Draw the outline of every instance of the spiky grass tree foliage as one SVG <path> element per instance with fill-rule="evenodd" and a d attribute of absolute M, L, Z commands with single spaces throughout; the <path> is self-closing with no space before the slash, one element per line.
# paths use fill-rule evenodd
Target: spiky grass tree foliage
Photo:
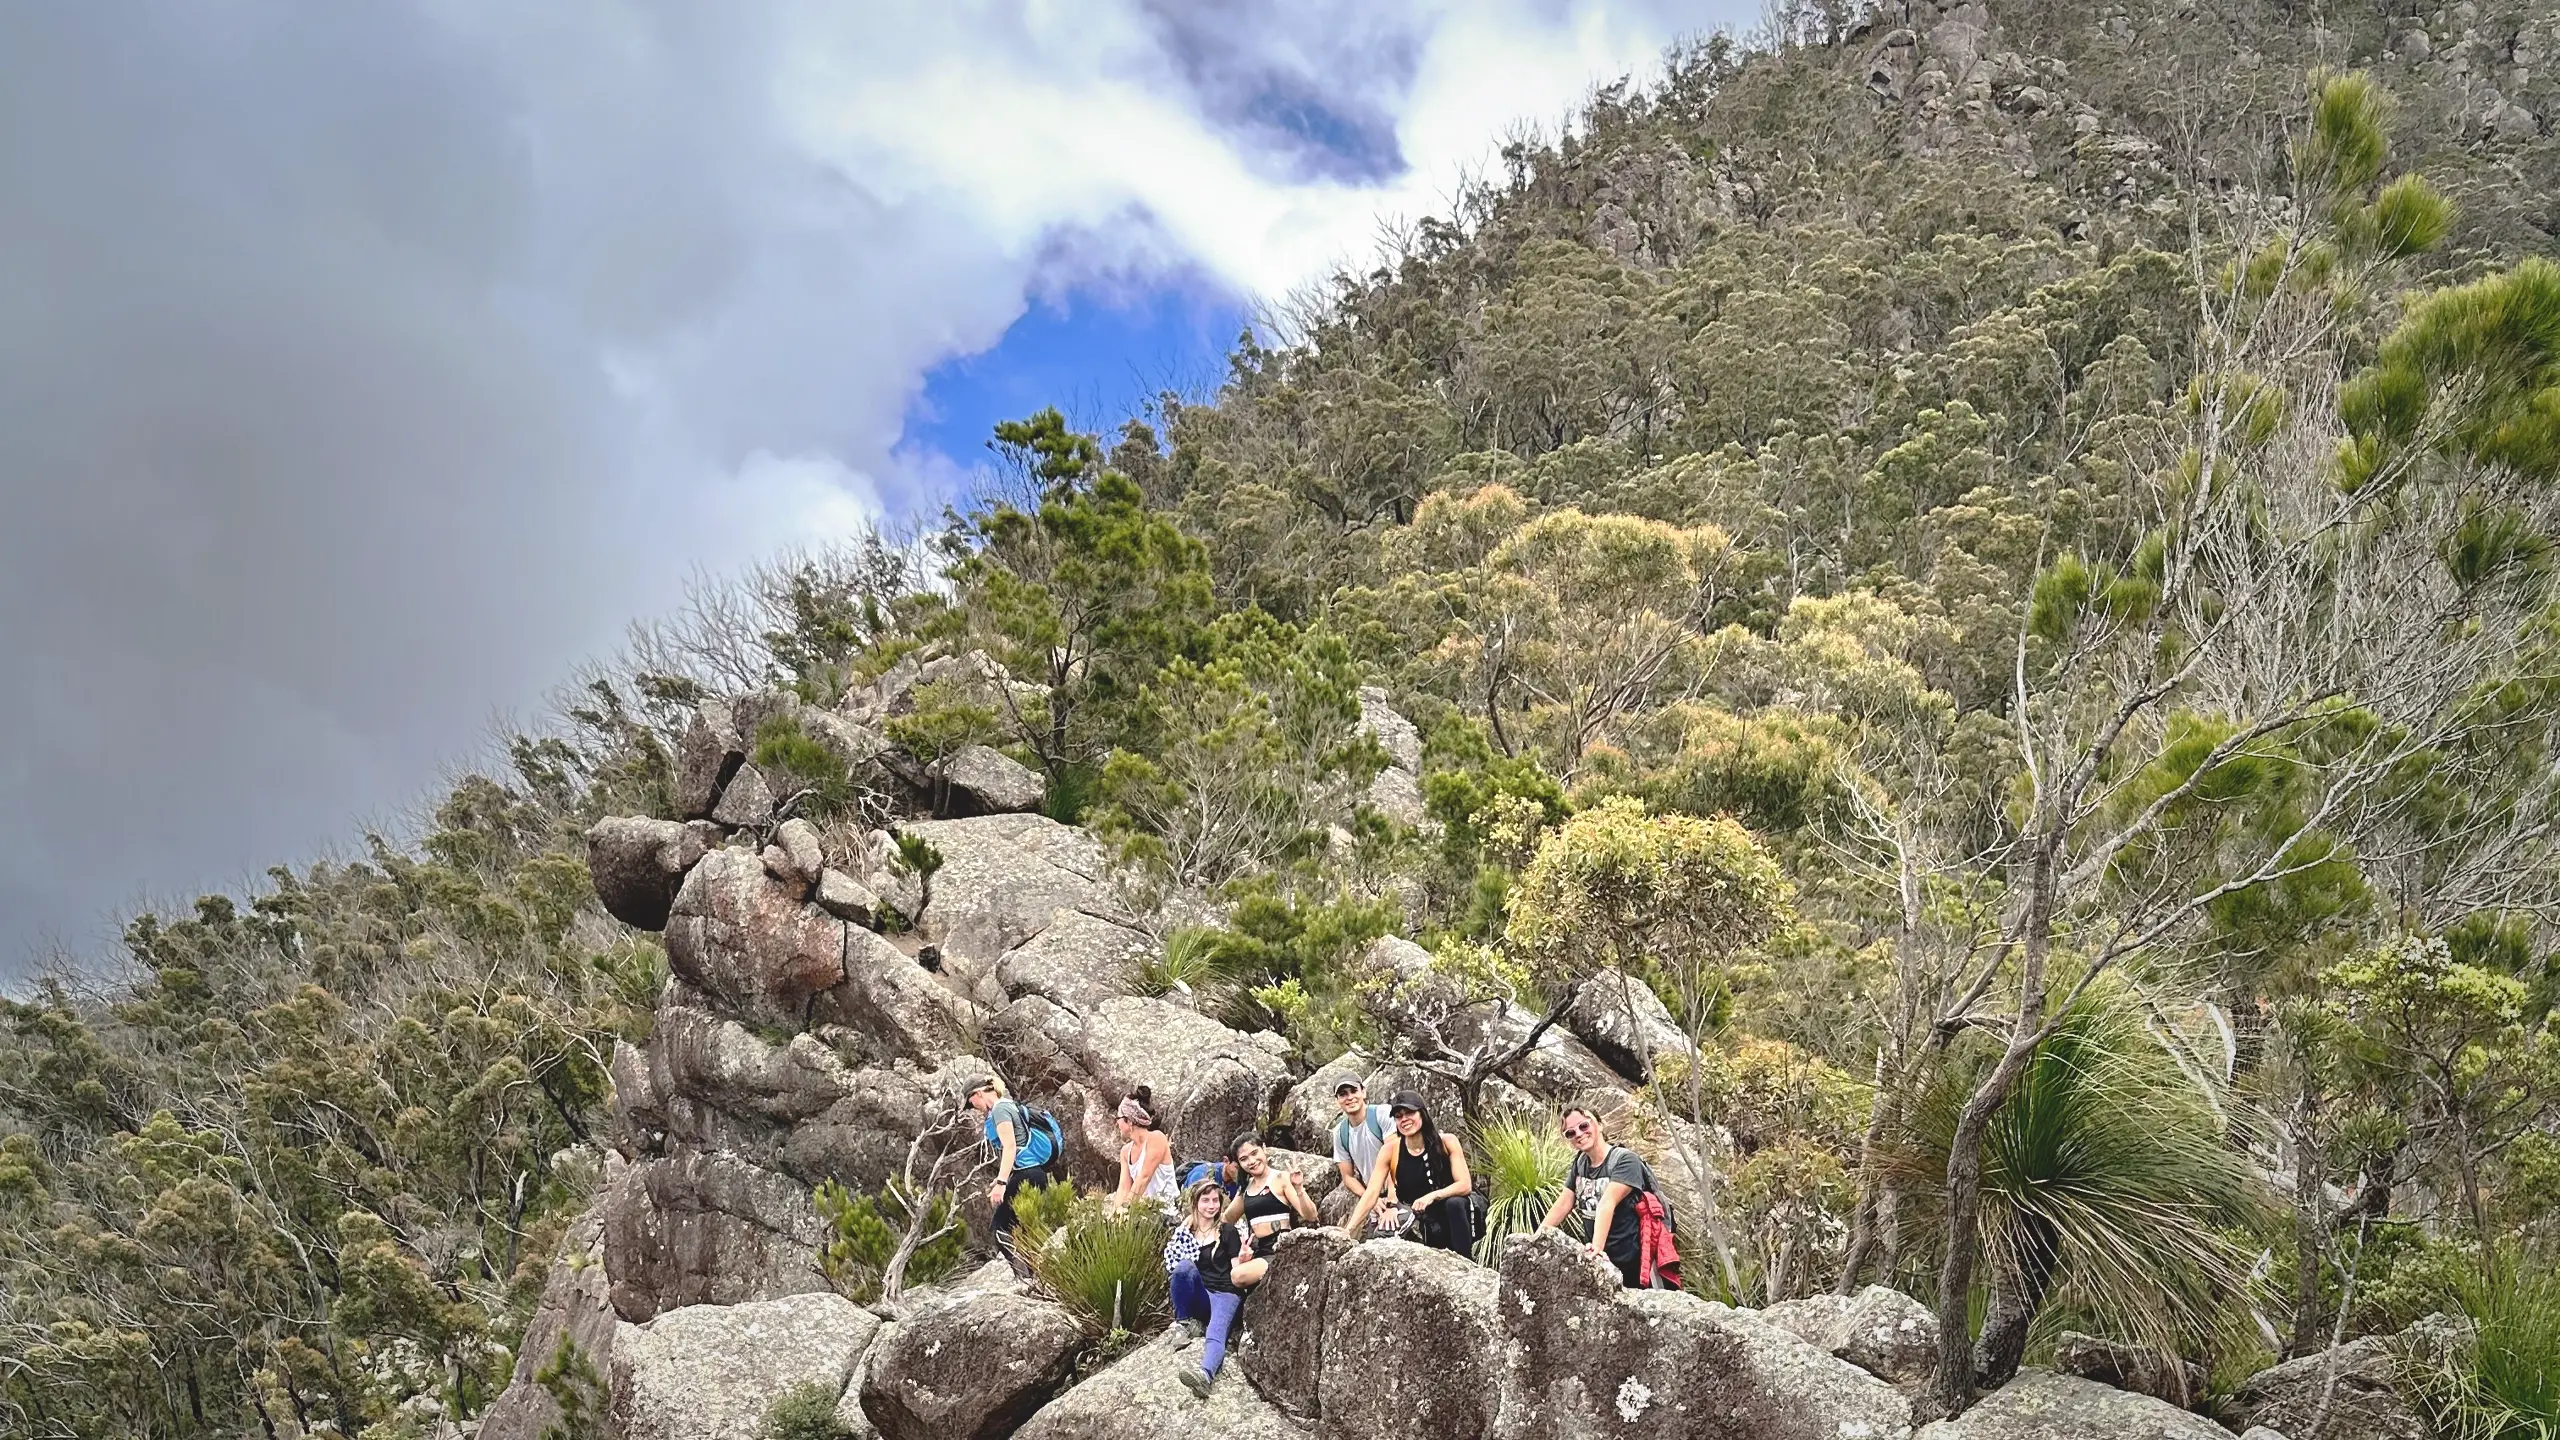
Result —
<path fill-rule="evenodd" d="M 2448 1440 L 2560 1440 L 2560 1267 L 2513 1257 L 2465 1283 L 2460 1300 L 2474 1330 L 2467 1340 L 2452 1336 L 2448 1343 L 2411 1345 L 2405 1356 L 2433 1413 L 2436 1433 Z"/>
<path fill-rule="evenodd" d="M 1169 1280 L 1161 1259 L 1166 1230 L 1160 1213 L 1147 1206 L 1114 1211 L 1099 1195 L 1072 1199 L 1054 1226 L 1043 1225 L 1036 1241 L 1020 1240 L 1038 1286 L 1062 1305 L 1088 1335 L 1097 1340 L 1160 1329 L 1171 1319 Z M 1048 1186 L 1052 1198 L 1069 1187 Z"/>
<path fill-rule="evenodd" d="M 2016 1372 L 2037 1313 L 2063 1294 L 2120 1338 L 2169 1353 L 2190 1347 L 2213 1332 L 2229 1298 L 2248 1283 L 2252 1252 L 2234 1233 L 2259 1217 L 2255 1180 L 2215 1105 L 2146 1029 L 2139 999 L 2126 984 L 2100 982 L 2077 1001 L 2038 1051 L 1985 1134 L 1978 1244 L 1990 1263 L 1989 1291 L 1975 1363 L 1982 1383 L 2000 1384 Z M 1932 1232 L 1942 1213 L 1948 1152 L 1963 1103 L 1998 1053 L 1990 1044 L 1962 1044 L 1913 1103 L 1890 1161 L 1923 1233 Z"/>
<path fill-rule="evenodd" d="M 1503 1242 L 1513 1236 L 1533 1233 L 1565 1184 L 1573 1155 L 1555 1120 L 1539 1112 L 1508 1111 L 1494 1114 L 1472 1129 L 1471 1168 L 1479 1183 L 1487 1187 L 1490 1203 L 1485 1229 L 1475 1252 L 1479 1261 L 1489 1265 L 1497 1262 Z"/>

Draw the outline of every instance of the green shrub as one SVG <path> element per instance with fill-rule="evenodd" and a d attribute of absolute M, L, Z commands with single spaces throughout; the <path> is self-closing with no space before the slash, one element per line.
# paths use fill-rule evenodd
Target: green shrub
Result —
<path fill-rule="evenodd" d="M 835 1417 L 839 1394 L 821 1382 L 808 1381 L 786 1390 L 767 1410 L 760 1432 L 761 1440 L 852 1440 L 853 1430 Z"/>
<path fill-rule="evenodd" d="M 2469 1341 L 2441 1349 L 2412 1345 L 2405 1357 L 2434 1416 L 2436 1434 L 2448 1440 L 2553 1440 L 2560 1435 L 2560 1272 L 2512 1256 L 2484 1274 L 2475 1274 L 2463 1281 L 2461 1303 L 2475 1330 Z"/>
<path fill-rule="evenodd" d="M 1166 1230 L 1161 1216 L 1150 1207 L 1113 1211 L 1099 1195 L 1069 1200 L 1064 1218 L 1023 1249 L 1039 1285 L 1063 1306 L 1092 1339 L 1161 1329 L 1171 1319 L 1169 1281 L 1161 1260 Z M 1048 1187 L 1056 1194 L 1068 1193 L 1069 1186 Z"/>
<path fill-rule="evenodd" d="M 858 1194 L 831 1179 L 817 1186 L 812 1203 L 829 1237 L 818 1253 L 821 1272 L 846 1297 L 865 1304 L 879 1298 L 886 1268 L 894 1254 L 902 1227 L 890 1218 L 901 1213 L 898 1201 L 884 1194 Z M 949 1233 L 920 1246 L 908 1259 L 904 1280 L 909 1285 L 932 1284 L 958 1267 L 965 1250 L 965 1233 L 954 1224 Z M 927 1204 L 926 1227 L 929 1233 L 952 1224 L 953 1202 L 948 1193 L 936 1193 Z"/>
<path fill-rule="evenodd" d="M 1205 927 L 1186 927 L 1167 934 L 1162 950 L 1142 957 L 1135 966 L 1134 983 L 1138 993 L 1155 997 L 1184 992 L 1211 1000 L 1223 995 L 1233 979 L 1237 969 L 1231 947 L 1223 941 L 1223 932 Z"/>
<path fill-rule="evenodd" d="M 792 716 L 783 713 L 767 720 L 759 727 L 751 759 L 767 780 L 777 800 L 801 796 L 795 813 L 815 821 L 824 821 L 852 810 L 858 789 L 846 760 L 835 751 L 806 733 Z"/>
<path fill-rule="evenodd" d="M 1485 1188 L 1490 1204 L 1484 1234 L 1479 1241 L 1475 1255 L 1481 1263 L 1495 1264 L 1503 1242 L 1511 1236 L 1532 1233 L 1564 1188 L 1574 1154 L 1553 1119 L 1538 1113 L 1507 1112 L 1494 1115 L 1475 1127 L 1472 1138 L 1471 1166 L 1477 1184 Z"/>
<path fill-rule="evenodd" d="M 1013 1207 L 1016 1218 L 1015 1242 L 1022 1252 L 1028 1254 L 1042 1247 L 1074 1214 L 1078 1197 L 1071 1182 L 1061 1181 L 1044 1186 L 1027 1188 L 1017 1194 Z"/>

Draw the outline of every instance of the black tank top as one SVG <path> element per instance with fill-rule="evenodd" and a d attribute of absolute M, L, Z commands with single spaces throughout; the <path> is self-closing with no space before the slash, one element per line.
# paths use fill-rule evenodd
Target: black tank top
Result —
<path fill-rule="evenodd" d="M 1269 1190 L 1258 1193 L 1248 1189 L 1242 1192 L 1244 1224 L 1259 1235 L 1287 1227 L 1295 1218 L 1294 1213 L 1285 1201 Z M 1262 1222 L 1275 1217 L 1282 1218 L 1283 1224 L 1276 1226 L 1265 1226 Z"/>
<path fill-rule="evenodd" d="M 1438 1186 L 1434 1176 L 1442 1162 L 1441 1157 L 1430 1154 L 1428 1148 L 1420 1155 L 1406 1148 L 1400 1136 L 1396 1142 L 1398 1148 L 1394 1174 L 1397 1198 L 1409 1207 L 1422 1196 Z"/>

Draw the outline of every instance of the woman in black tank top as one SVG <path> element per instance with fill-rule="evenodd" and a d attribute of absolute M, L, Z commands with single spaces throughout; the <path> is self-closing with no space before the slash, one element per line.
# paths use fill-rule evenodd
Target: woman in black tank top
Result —
<path fill-rule="evenodd" d="M 1396 1094 L 1389 1109 L 1395 1133 L 1376 1160 L 1367 1188 L 1345 1225 L 1357 1237 L 1363 1221 L 1379 1204 L 1391 1182 L 1397 1203 L 1414 1214 L 1418 1222 L 1411 1239 L 1471 1256 L 1474 1240 L 1471 1205 L 1472 1179 L 1462 1145 L 1438 1130 L 1419 1095 L 1409 1091 Z"/>
<path fill-rule="evenodd" d="M 1272 1166 L 1262 1144 L 1249 1136 L 1240 1138 L 1231 1152 L 1244 1181 L 1220 1217 L 1227 1223 L 1246 1223 L 1266 1253 L 1272 1237 L 1295 1224 L 1315 1221 L 1319 1211 L 1301 1179 L 1291 1170 Z"/>

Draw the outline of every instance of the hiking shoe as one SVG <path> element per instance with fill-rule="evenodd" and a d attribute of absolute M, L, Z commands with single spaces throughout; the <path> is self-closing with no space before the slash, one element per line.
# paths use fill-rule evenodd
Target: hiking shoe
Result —
<path fill-rule="evenodd" d="M 1205 1322 L 1195 1319 L 1191 1319 L 1177 1322 L 1193 1342 L 1205 1340 L 1206 1328 Z"/>
<path fill-rule="evenodd" d="M 1180 1375 L 1180 1379 L 1184 1386 L 1196 1396 L 1205 1401 L 1209 1395 L 1212 1379 L 1202 1368 L 1195 1366 L 1186 1368 Z"/>

